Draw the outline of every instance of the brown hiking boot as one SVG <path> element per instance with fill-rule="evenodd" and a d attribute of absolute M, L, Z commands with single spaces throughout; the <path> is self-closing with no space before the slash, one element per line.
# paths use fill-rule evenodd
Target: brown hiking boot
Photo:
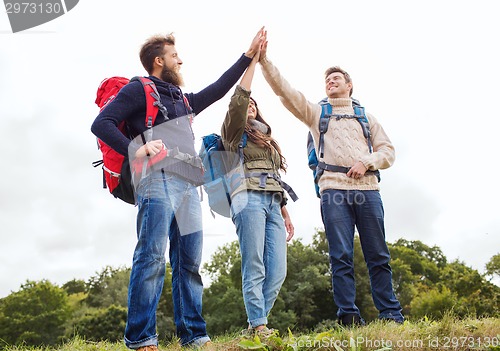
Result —
<path fill-rule="evenodd" d="M 207 341 L 206 343 L 201 346 L 201 350 L 206 351 L 208 351 L 217 350 L 216 346 L 210 341 Z"/>

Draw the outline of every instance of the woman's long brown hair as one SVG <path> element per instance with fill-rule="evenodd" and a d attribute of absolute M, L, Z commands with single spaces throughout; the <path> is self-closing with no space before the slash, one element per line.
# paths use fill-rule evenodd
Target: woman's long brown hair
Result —
<path fill-rule="evenodd" d="M 245 131 L 250 141 L 251 141 L 259 146 L 264 148 L 271 152 L 273 147 L 276 150 L 280 157 L 280 169 L 286 173 L 287 163 L 286 165 L 286 160 L 282 153 L 280 148 L 277 142 L 271 135 L 271 128 L 269 124 L 263 119 L 255 99 L 251 98 L 254 103 L 257 111 L 255 119 L 260 122 L 267 126 L 268 130 L 267 134 L 261 132 L 261 131 L 253 129 L 248 122 L 245 127 Z"/>

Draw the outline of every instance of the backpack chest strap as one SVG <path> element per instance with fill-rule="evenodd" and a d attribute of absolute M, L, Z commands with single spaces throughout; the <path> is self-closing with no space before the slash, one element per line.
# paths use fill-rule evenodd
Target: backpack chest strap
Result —
<path fill-rule="evenodd" d="M 200 157 L 195 155 L 195 156 L 179 151 L 179 147 L 175 147 L 175 148 L 167 150 L 167 157 L 170 157 L 184 162 L 191 165 L 192 166 L 198 168 L 203 168 L 202 161 Z"/>
<path fill-rule="evenodd" d="M 346 114 L 333 114 L 332 106 L 328 103 L 320 105 L 322 109 L 319 124 L 319 142 L 318 153 L 320 158 L 324 158 L 324 136 L 328 129 L 331 117 L 337 120 L 344 119 L 356 119 L 359 123 L 362 129 L 363 134 L 367 142 L 370 154 L 373 152 L 370 129 L 368 120 L 366 116 L 364 107 L 356 105 L 353 105 L 354 115 Z"/>
<path fill-rule="evenodd" d="M 265 189 L 266 185 L 267 178 L 271 178 L 277 181 L 284 190 L 289 194 L 291 198 L 294 202 L 298 200 L 298 197 L 292 188 L 277 175 L 275 173 L 261 172 L 248 172 L 250 173 L 245 173 L 245 178 L 258 177 L 259 179 L 259 188 Z"/>
<path fill-rule="evenodd" d="M 351 168 L 347 167 L 328 164 L 322 161 L 319 161 L 317 167 L 318 170 L 315 177 L 316 184 L 319 180 L 324 171 L 343 173 L 347 174 Z M 368 170 L 365 173 L 365 175 L 375 175 L 377 178 L 378 182 L 380 182 L 380 174 L 379 170 L 374 171 Z"/>

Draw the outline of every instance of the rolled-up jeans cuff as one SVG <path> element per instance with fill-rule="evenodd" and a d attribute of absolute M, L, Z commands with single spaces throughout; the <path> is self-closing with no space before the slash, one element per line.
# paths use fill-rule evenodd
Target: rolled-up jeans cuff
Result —
<path fill-rule="evenodd" d="M 254 328 L 261 325 L 267 325 L 268 321 L 267 318 L 263 317 L 264 318 L 260 318 L 253 320 L 249 321 L 250 326 L 253 328 Z"/>
<path fill-rule="evenodd" d="M 137 342 L 132 342 L 125 338 L 125 343 L 128 348 L 133 349 L 137 349 L 141 347 L 148 346 L 157 346 L 158 344 L 158 335 L 156 335 Z"/>

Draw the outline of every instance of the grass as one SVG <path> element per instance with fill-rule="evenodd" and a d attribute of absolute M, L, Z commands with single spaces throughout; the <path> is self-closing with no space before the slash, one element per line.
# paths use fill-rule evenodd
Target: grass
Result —
<path fill-rule="evenodd" d="M 223 350 L 227 351 L 236 350 L 289 351 L 312 350 L 355 351 L 389 351 L 452 350 L 456 351 L 469 350 L 500 351 L 500 318 L 468 319 L 460 319 L 445 316 L 441 321 L 432 321 L 425 319 L 413 322 L 407 321 L 402 325 L 389 322 L 373 322 L 365 326 L 349 329 L 339 327 L 307 334 L 294 335 L 291 331 L 272 336 L 264 340 L 257 338 L 243 338 L 238 335 L 230 334 L 212 338 L 214 342 L 209 350 Z M 58 347 L 28 347 L 16 346 L 3 348 L 7 351 L 123 351 L 128 350 L 122 342 L 115 343 L 107 342 L 90 342 L 75 336 L 74 339 Z M 176 339 L 167 345 L 160 345 L 160 350 L 167 351 L 183 350 Z"/>

